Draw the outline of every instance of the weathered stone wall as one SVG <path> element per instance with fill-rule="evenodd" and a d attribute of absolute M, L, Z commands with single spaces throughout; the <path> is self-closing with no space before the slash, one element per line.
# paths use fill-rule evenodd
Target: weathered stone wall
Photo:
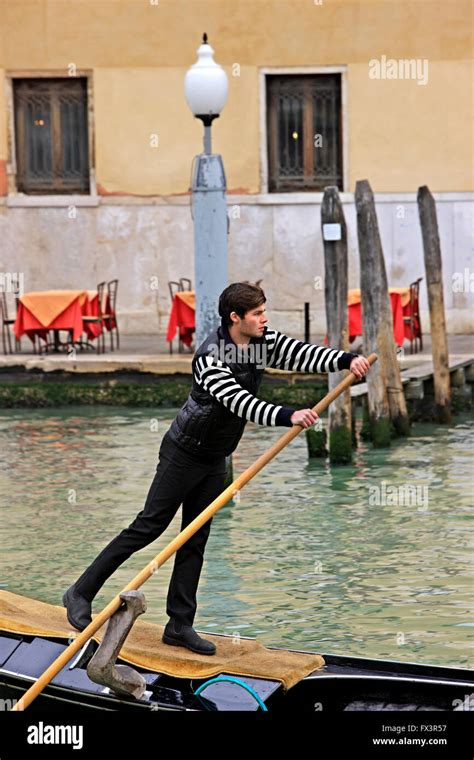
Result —
<path fill-rule="evenodd" d="M 123 333 L 165 333 L 170 307 L 168 281 L 187 275 L 194 281 L 193 260 L 193 231 L 188 197 L 164 199 L 97 198 L 94 205 L 76 206 L 72 215 L 70 207 L 44 206 L 27 207 L 0 205 L 0 272 L 23 272 L 25 291 L 58 288 L 93 288 L 98 281 L 119 278 L 118 310 Z M 303 305 L 306 300 L 311 304 L 312 334 L 325 332 L 323 251 L 320 216 L 320 199 L 312 202 L 298 194 L 298 198 L 283 196 L 228 196 L 228 208 L 230 220 L 229 253 L 229 281 L 261 279 L 267 296 L 267 310 L 274 327 L 296 334 L 303 334 Z M 474 332 L 472 315 L 474 285 L 468 278 L 474 271 L 474 253 L 472 235 L 474 194 L 435 194 L 443 258 L 444 292 L 449 333 Z M 380 194 L 375 197 L 389 285 L 403 286 L 425 274 L 416 196 L 407 194 L 389 195 Z M 352 194 L 342 194 L 348 230 L 349 266 L 349 287 L 359 287 L 359 264 L 355 208 Z M 429 329 L 425 278 L 421 285 L 422 325 L 425 332 Z M 82 199 L 82 203 L 92 203 L 92 199 Z"/>

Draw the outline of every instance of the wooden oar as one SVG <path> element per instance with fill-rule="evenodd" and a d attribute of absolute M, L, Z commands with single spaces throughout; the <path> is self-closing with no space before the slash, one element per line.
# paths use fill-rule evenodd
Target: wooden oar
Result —
<path fill-rule="evenodd" d="M 13 707 L 12 711 L 23 711 L 34 700 L 55 676 L 112 615 L 121 605 L 120 593 L 138 588 L 147 581 L 160 566 L 170 557 L 225 504 L 294 438 L 304 429 L 301 425 L 294 425 L 247 469 L 239 476 L 150 562 L 146 565 L 142 571 L 118 594 L 111 601 L 74 640 L 68 647 L 47 669 L 25 693 Z M 350 371 L 343 380 L 319 402 L 312 408 L 315 413 L 320 414 L 358 378 Z M 367 357 L 371 366 L 378 358 L 375 353 Z"/>

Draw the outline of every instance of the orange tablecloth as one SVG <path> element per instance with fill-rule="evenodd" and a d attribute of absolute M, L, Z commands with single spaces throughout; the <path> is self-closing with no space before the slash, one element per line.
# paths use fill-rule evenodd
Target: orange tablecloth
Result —
<path fill-rule="evenodd" d="M 179 291 L 174 296 L 171 309 L 166 337 L 167 341 L 172 341 L 175 336 L 177 328 L 179 327 L 179 333 L 181 341 L 186 345 L 190 346 L 192 342 L 192 335 L 195 329 L 195 291 Z"/>
<path fill-rule="evenodd" d="M 72 330 L 73 341 L 78 341 L 84 331 L 89 338 L 95 338 L 100 334 L 102 327 L 98 324 L 83 323 L 83 316 L 98 316 L 98 291 L 72 290 L 53 290 L 48 291 L 25 293 L 19 299 L 17 314 L 13 329 L 17 339 L 26 333 L 32 340 L 35 333 L 46 340 L 48 330 Z M 106 307 L 111 308 L 107 301 Z M 105 325 L 110 329 L 111 325 Z"/>
<path fill-rule="evenodd" d="M 14 325 L 14 332 L 18 340 L 25 333 L 32 337 L 33 332 L 39 333 L 41 337 L 46 337 L 47 330 L 73 330 L 73 341 L 79 340 L 83 330 L 83 308 L 89 300 L 87 292 L 78 290 L 47 291 L 27 293 L 22 295 L 19 300 L 17 315 Z"/>

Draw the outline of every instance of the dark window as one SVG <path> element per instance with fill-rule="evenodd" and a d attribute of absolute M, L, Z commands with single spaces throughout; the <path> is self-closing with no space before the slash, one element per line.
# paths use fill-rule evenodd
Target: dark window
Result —
<path fill-rule="evenodd" d="M 322 191 L 327 185 L 334 185 L 343 190 L 341 94 L 341 76 L 337 73 L 316 75 L 267 75 L 267 119 L 269 186 L 269 192 L 308 191 Z"/>
<path fill-rule="evenodd" d="M 30 194 L 53 193 L 89 193 L 89 175 L 87 109 L 87 82 L 86 78 L 50 79 L 36 79 L 14 80 L 14 95 L 17 177 L 17 190 Z"/>

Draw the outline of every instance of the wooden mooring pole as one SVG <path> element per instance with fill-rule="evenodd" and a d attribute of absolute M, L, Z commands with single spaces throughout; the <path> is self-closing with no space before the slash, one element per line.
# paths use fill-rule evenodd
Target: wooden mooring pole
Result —
<path fill-rule="evenodd" d="M 434 376 L 435 412 L 438 422 L 447 423 L 451 421 L 451 395 L 449 365 L 449 356 L 446 330 L 444 304 L 442 270 L 442 262 L 435 202 L 433 197 L 427 186 L 423 186 L 418 189 L 417 199 L 423 243 L 427 287 L 430 316 L 432 345 L 432 355 Z"/>
<path fill-rule="evenodd" d="M 376 351 L 380 358 L 379 365 L 367 375 L 369 428 L 374 447 L 390 446 L 391 428 L 399 436 L 409 435 L 409 419 L 401 379 L 393 333 L 393 321 L 383 253 L 379 232 L 373 193 L 368 180 L 357 181 L 355 194 L 360 261 L 360 268 L 363 345 L 364 355 Z"/>
<path fill-rule="evenodd" d="M 322 203 L 321 218 L 323 237 L 325 269 L 325 301 L 328 342 L 330 347 L 345 351 L 349 351 L 347 293 L 348 281 L 347 240 L 345 218 L 337 187 L 330 186 L 325 189 Z M 349 388 L 339 396 L 329 408 L 328 419 L 329 458 L 331 463 L 348 463 L 352 461 L 351 408 L 351 397 Z M 328 386 L 330 391 L 343 380 L 343 372 L 333 372 L 328 374 Z M 328 229 L 326 225 L 335 225 Z"/>

